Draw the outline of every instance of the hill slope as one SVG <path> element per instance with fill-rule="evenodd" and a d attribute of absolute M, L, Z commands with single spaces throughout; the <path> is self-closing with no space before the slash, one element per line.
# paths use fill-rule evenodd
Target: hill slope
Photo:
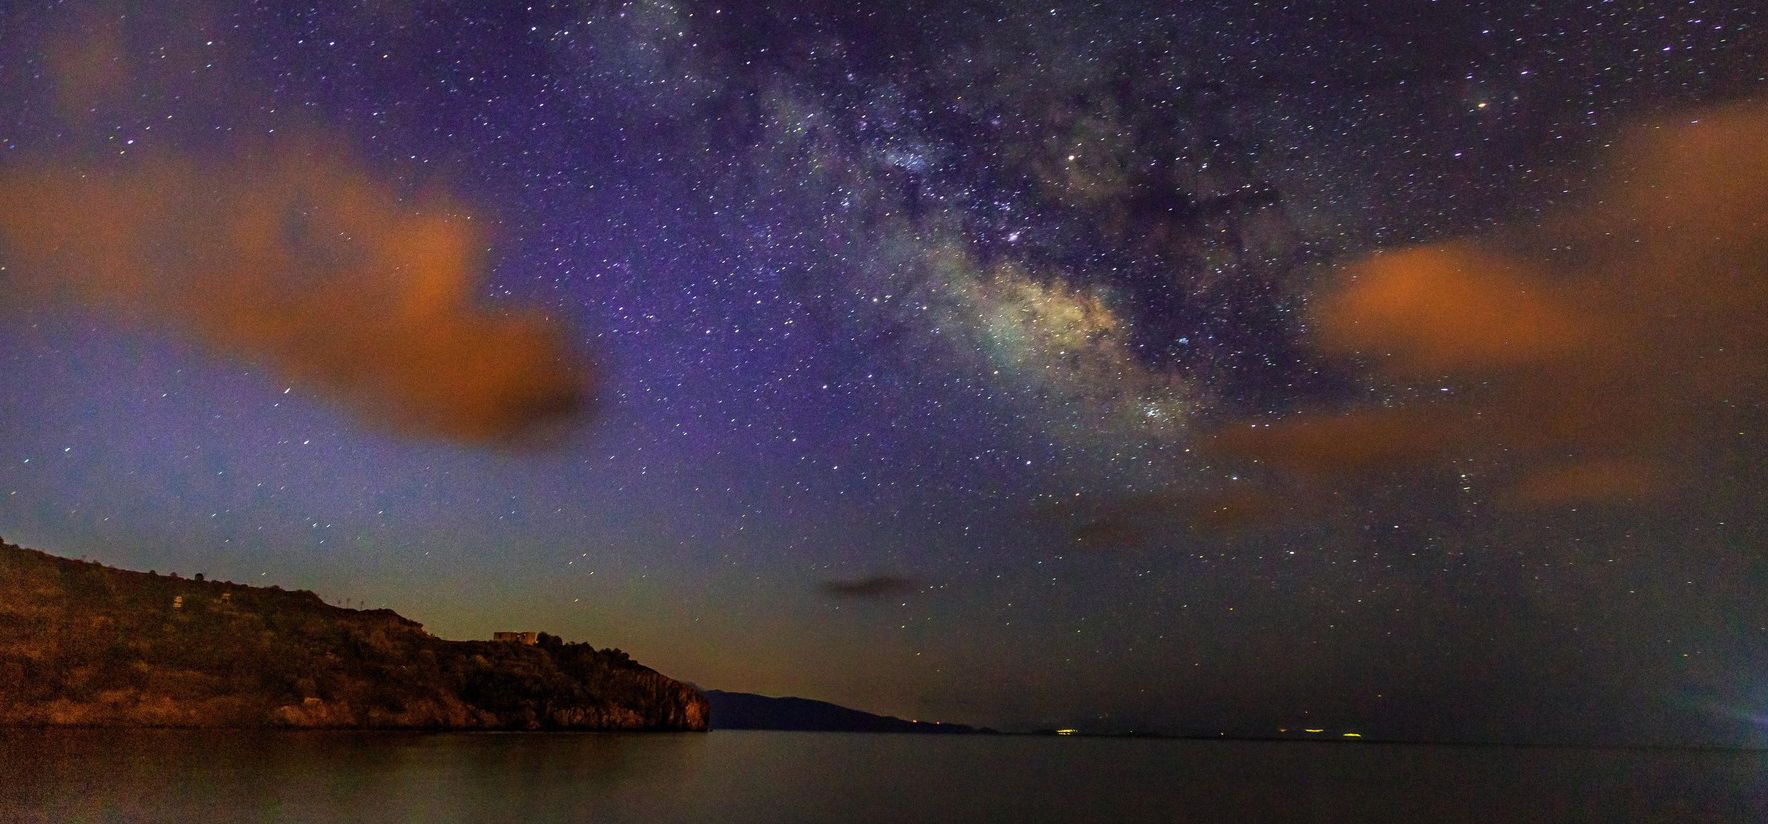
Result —
<path fill-rule="evenodd" d="M 333 728 L 705 730 L 708 703 L 696 690 L 631 661 L 624 653 L 546 638 L 542 644 L 441 640 L 391 610 L 355 610 L 329 606 L 312 593 L 135 572 L 66 559 L 0 542 L 0 725 L 272 726 Z"/>
<path fill-rule="evenodd" d="M 707 689 L 704 693 L 711 706 L 713 729 L 937 733 L 972 733 L 983 731 L 965 725 L 925 723 L 869 713 L 821 701 L 791 697 L 772 697 Z"/>

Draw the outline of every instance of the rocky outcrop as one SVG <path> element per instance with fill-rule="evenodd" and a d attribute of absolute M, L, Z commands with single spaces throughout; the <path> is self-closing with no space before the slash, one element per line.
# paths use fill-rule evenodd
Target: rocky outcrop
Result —
<path fill-rule="evenodd" d="M 618 649 L 599 649 L 542 634 L 539 644 L 442 640 L 390 610 L 355 610 L 327 605 L 312 593 L 121 570 L 0 543 L 0 725 L 123 725 L 127 726 L 579 730 L 706 730 L 709 718 L 707 702 L 696 690 L 636 663 Z"/>

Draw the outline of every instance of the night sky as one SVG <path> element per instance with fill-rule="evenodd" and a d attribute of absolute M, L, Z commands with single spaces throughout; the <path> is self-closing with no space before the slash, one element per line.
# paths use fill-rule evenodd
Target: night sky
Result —
<path fill-rule="evenodd" d="M 1767 324 L 1768 107 L 1768 16 L 1753 2 L 614 3 L 165 2 L 5 2 L 0 16 L 0 534 L 11 542 L 114 565 L 313 590 L 344 606 L 392 607 L 446 638 L 528 628 L 622 649 L 666 674 L 707 687 L 817 698 L 899 716 L 1005 726 L 1261 733 L 1303 724 L 1407 738 L 1768 745 Z"/>

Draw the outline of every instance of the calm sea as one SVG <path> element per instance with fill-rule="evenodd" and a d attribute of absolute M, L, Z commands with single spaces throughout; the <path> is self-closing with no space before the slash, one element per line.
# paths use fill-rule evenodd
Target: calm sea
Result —
<path fill-rule="evenodd" d="M 1119 822 L 1475 822 L 1768 822 L 1768 753 L 1425 746 L 719 731 L 707 734 L 454 734 L 64 730 L 0 730 L 0 822 L 397 822 L 497 824 L 564 822 L 884 822 L 888 821 Z"/>

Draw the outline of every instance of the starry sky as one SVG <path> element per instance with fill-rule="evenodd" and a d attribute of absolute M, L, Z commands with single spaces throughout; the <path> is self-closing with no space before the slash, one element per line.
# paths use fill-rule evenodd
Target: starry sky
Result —
<path fill-rule="evenodd" d="M 808 696 L 906 717 L 1006 726 L 1258 733 L 1304 724 L 1423 739 L 1768 745 L 1768 546 L 1764 539 L 1768 158 L 1768 21 L 1752 2 L 1376 2 L 844 3 L 32 2 L 0 7 L 0 524 L 8 541 L 108 564 L 315 590 L 336 604 L 394 608 L 446 638 L 528 628 L 624 649 L 664 673 L 711 688 Z"/>

